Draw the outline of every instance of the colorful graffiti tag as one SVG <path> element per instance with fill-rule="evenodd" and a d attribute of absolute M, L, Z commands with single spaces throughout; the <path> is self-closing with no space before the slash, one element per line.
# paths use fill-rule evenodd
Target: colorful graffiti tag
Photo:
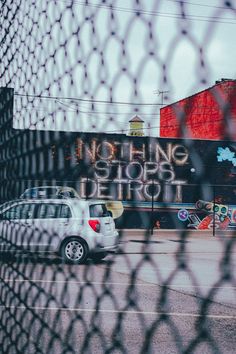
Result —
<path fill-rule="evenodd" d="M 195 211 L 188 212 L 186 213 L 188 222 L 187 227 L 199 230 L 208 230 L 214 228 L 220 230 L 225 230 L 232 227 L 236 227 L 236 208 L 214 202 L 210 202 L 201 200 L 198 200 L 195 205 Z M 186 219 L 182 219 L 179 217 L 180 213 L 183 209 L 178 212 L 178 218 L 182 221 L 186 221 Z M 199 211 L 201 211 L 201 216 L 199 216 Z"/>

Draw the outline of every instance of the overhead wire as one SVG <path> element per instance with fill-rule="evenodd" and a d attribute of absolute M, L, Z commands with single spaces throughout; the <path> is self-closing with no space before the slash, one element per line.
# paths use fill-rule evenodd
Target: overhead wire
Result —
<path fill-rule="evenodd" d="M 15 92 L 14 95 L 17 96 L 33 98 L 47 99 L 62 100 L 66 100 L 84 102 L 96 103 L 109 104 L 127 105 L 136 106 L 163 106 L 163 104 L 161 103 L 138 103 L 121 101 L 103 100 L 86 99 L 71 97 L 66 97 L 54 96 L 44 95 L 26 94 Z"/>
<path fill-rule="evenodd" d="M 231 7 L 229 0 L 228 2 L 228 5 L 224 7 L 222 6 L 211 5 L 207 4 L 195 3 L 189 1 L 171 0 L 166 0 L 166 1 L 174 3 L 179 3 L 179 4 L 181 3 L 190 5 L 195 6 L 206 7 L 216 9 L 221 9 L 226 10 L 226 9 L 230 10 L 232 9 L 232 5 Z"/>
<path fill-rule="evenodd" d="M 161 108 L 163 108 L 169 106 L 162 103 L 139 103 L 120 101 L 113 101 L 97 100 L 89 99 L 73 98 L 64 96 L 64 97 L 51 96 L 41 95 L 36 95 L 19 93 L 15 92 L 14 95 L 15 96 L 23 97 L 27 97 L 39 99 L 49 99 L 53 100 L 58 103 L 61 104 L 70 109 L 74 109 L 74 111 L 78 111 L 78 110 L 84 113 L 88 113 L 115 114 L 131 114 L 129 115 L 136 114 L 146 114 L 144 113 L 136 110 L 133 112 L 120 112 L 122 113 L 114 112 L 105 112 L 97 111 L 93 110 L 84 112 L 79 109 L 70 106 L 70 104 L 65 103 L 60 100 L 64 100 L 77 101 L 79 102 L 90 103 L 118 105 L 145 106 L 161 106 Z M 199 105 L 194 104 L 194 108 L 196 108 L 207 109 L 211 110 L 213 108 L 209 105 L 210 106 L 204 105 Z M 76 104 L 73 102 L 71 102 L 71 104 Z M 175 102 L 174 104 L 178 103 L 179 102 Z M 188 105 L 185 106 L 188 107 Z M 181 108 L 184 109 L 184 107 Z M 149 114 L 152 115 L 152 113 Z"/>
<path fill-rule="evenodd" d="M 236 24 L 236 22 L 229 22 L 231 21 L 235 21 L 236 19 L 232 18 L 225 18 L 216 16 L 206 17 L 208 16 L 181 14 L 167 13 L 155 11 L 144 10 L 139 8 L 135 9 L 123 7 L 115 6 L 116 5 L 97 4 L 77 1 L 75 0 L 71 3 L 76 4 L 82 6 L 99 8 L 109 10 L 130 13 L 134 13 L 138 15 L 142 14 L 152 16 L 163 17 L 179 19 L 194 21 L 210 22 L 214 22 L 228 24 Z M 64 0 L 56 0 L 62 2 L 67 3 L 70 1 Z"/>
<path fill-rule="evenodd" d="M 79 109 L 65 109 L 63 108 L 62 112 L 74 112 L 87 114 L 92 115 L 92 114 L 101 115 L 108 115 L 123 116 L 121 115 L 128 116 L 140 115 L 143 116 L 153 116 L 160 115 L 160 113 L 154 113 L 134 112 L 113 112 L 97 111 L 93 110 L 89 111 L 85 111 L 78 108 Z M 35 107 L 24 107 L 22 108 L 28 110 L 41 111 L 50 112 L 50 109 L 47 107 L 37 107 L 33 106 Z"/>

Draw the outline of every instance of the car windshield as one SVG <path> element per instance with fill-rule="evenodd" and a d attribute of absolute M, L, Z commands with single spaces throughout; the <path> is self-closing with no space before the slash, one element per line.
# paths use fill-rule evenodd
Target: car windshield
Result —
<path fill-rule="evenodd" d="M 110 216 L 110 214 L 105 205 L 106 204 L 92 204 L 94 205 L 90 205 L 90 216 L 93 217 L 106 217 Z"/>

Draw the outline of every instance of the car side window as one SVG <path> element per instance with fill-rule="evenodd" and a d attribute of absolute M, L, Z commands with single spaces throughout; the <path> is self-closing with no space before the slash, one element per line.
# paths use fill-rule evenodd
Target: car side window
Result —
<path fill-rule="evenodd" d="M 17 211 L 17 207 L 13 207 L 9 209 L 2 213 L 2 215 L 1 219 L 5 220 L 6 219 L 11 219 L 9 220 L 16 219 Z"/>
<path fill-rule="evenodd" d="M 90 216 L 93 217 L 106 217 L 111 215 L 108 211 L 105 205 L 103 204 L 92 204 L 94 205 L 90 205 L 89 210 L 90 208 Z"/>
<path fill-rule="evenodd" d="M 17 219 L 32 219 L 34 218 L 35 204 L 30 204 L 30 203 L 28 204 L 23 204 L 15 206 L 9 209 L 2 213 L 2 219 L 8 219 L 12 220 Z"/>
<path fill-rule="evenodd" d="M 40 219 L 44 219 L 59 218 L 60 216 L 60 204 L 46 203 L 41 203 L 38 210 L 38 215 L 36 216 Z"/>
<path fill-rule="evenodd" d="M 63 218 L 71 218 L 72 216 L 72 214 L 69 206 L 65 204 L 62 204 L 61 207 L 60 217 Z"/>

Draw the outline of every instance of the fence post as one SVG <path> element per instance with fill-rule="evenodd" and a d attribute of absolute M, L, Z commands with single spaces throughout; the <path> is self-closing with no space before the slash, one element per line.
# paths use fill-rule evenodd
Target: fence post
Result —
<path fill-rule="evenodd" d="M 151 235 L 153 235 L 154 229 L 154 180 L 152 180 L 152 198 L 151 203 L 152 201 L 151 206 Z"/>
<path fill-rule="evenodd" d="M 85 188 L 85 198 L 87 201 L 88 197 L 88 173 L 86 177 Z"/>
<path fill-rule="evenodd" d="M 213 185 L 213 236 L 215 236 L 215 182 Z"/>

